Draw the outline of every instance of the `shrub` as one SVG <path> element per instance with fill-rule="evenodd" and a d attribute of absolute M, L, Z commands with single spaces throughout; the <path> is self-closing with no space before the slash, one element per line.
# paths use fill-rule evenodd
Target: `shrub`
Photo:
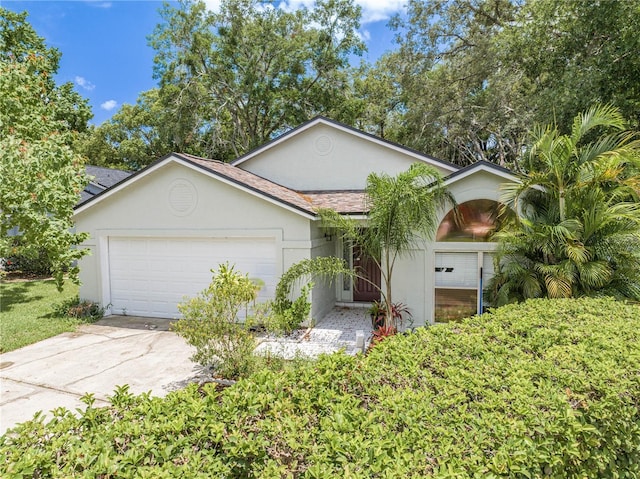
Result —
<path fill-rule="evenodd" d="M 332 257 L 317 257 L 312 259 L 304 259 L 293 265 L 282 275 L 276 287 L 275 298 L 266 306 L 269 310 L 266 320 L 266 327 L 278 333 L 289 333 L 300 326 L 305 320 L 309 319 L 309 314 L 311 310 L 311 304 L 308 300 L 308 296 L 314 285 L 313 281 L 306 282 L 301 288 L 300 294 L 295 300 L 291 300 L 293 286 L 304 279 L 313 278 L 331 282 L 339 275 L 353 276 L 353 272 L 348 268 L 343 259 Z"/>
<path fill-rule="evenodd" d="M 411 328 L 413 324 L 413 316 L 406 304 L 398 302 L 391 304 L 389 309 L 384 301 L 374 301 L 372 306 L 367 310 L 371 317 L 372 327 L 374 330 L 387 331 L 393 331 L 397 332 L 398 328 L 404 325 L 406 319 L 409 323 L 409 328 Z M 387 322 L 387 316 L 389 310 L 392 318 Z"/>
<path fill-rule="evenodd" d="M 57 316 L 65 316 L 86 322 L 95 322 L 103 317 L 106 308 L 101 306 L 100 304 L 89 300 L 80 300 L 78 296 L 77 296 L 61 303 L 54 308 L 54 314 Z"/>
<path fill-rule="evenodd" d="M 251 368 L 255 339 L 251 329 L 251 321 L 248 315 L 250 307 L 254 304 L 261 286 L 237 271 L 227 263 L 220 265 L 218 271 L 212 270 L 213 278 L 209 286 L 196 297 L 177 306 L 184 317 L 172 326 L 173 330 L 197 349 L 192 359 L 206 367 L 211 367 L 219 375 L 225 378 L 235 378 L 248 372 Z M 244 310 L 245 320 L 239 322 L 239 313 Z"/>
<path fill-rule="evenodd" d="M 267 331 L 280 335 L 286 335 L 291 333 L 296 329 L 308 318 L 311 311 L 311 304 L 307 298 L 314 285 L 312 281 L 301 287 L 299 296 L 294 300 L 285 299 L 281 301 L 269 301 L 262 303 L 258 309 L 258 317 Z"/>
<path fill-rule="evenodd" d="M 0 438 L 0 477 L 198 477 L 411 478 L 520 477 L 536 478 L 637 477 L 640 473 L 640 307 L 605 299 L 574 300 L 533 300 L 454 324 L 439 325 L 386 339 L 366 356 L 330 355 L 285 371 L 263 371 L 222 391 L 211 384 L 170 393 L 166 398 L 132 395 L 124 387 L 116 391 L 109 408 L 90 407 L 79 417 L 61 408 L 46 426 L 40 416 L 18 427 L 12 434 Z"/>
<path fill-rule="evenodd" d="M 9 249 L 9 253 L 5 257 L 1 259 L 1 267 L 7 272 L 18 272 L 25 275 L 42 276 L 50 275 L 52 270 L 52 264 L 47 255 L 46 250 L 36 247 L 28 248 L 23 245 L 20 236 L 13 237 L 13 245 Z"/>

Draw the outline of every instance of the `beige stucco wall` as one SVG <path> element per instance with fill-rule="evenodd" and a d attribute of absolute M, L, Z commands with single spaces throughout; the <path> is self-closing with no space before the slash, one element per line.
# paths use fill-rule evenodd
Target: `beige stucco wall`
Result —
<path fill-rule="evenodd" d="M 506 179 L 486 171 L 477 171 L 477 172 L 453 182 L 449 185 L 449 189 L 453 194 L 456 200 L 459 204 L 473 199 L 490 199 L 496 201 L 500 201 L 500 191 L 501 185 L 505 183 Z M 445 211 L 442 215 L 442 219 L 446 213 Z"/>
<path fill-rule="evenodd" d="M 314 320 L 320 319 L 332 309 L 336 301 L 336 288 L 337 278 L 331 281 L 316 279 L 314 281 L 314 287 L 312 291 L 312 308 L 311 315 Z M 318 233 L 322 233 L 318 229 L 315 224 L 312 224 L 312 237 L 316 236 L 312 241 L 311 258 L 334 256 L 336 255 L 336 246 L 337 240 L 333 236 L 330 241 L 322 235 L 318 237 Z"/>
<path fill-rule="evenodd" d="M 397 259 L 392 278 L 393 302 L 398 302 L 403 303 L 408 306 L 413 317 L 413 321 L 406 321 L 403 326 L 405 328 L 422 326 L 427 323 L 426 304 L 425 300 L 426 292 L 426 273 L 425 269 L 427 265 L 425 258 L 426 253 L 423 245 L 416 245 L 410 254 Z"/>
<path fill-rule="evenodd" d="M 310 245 L 309 219 L 231 186 L 181 164 L 170 163 L 131 182 L 123 189 L 75 215 L 77 230 L 90 233 L 90 238 L 81 245 L 92 253 L 80 261 L 81 297 L 102 303 L 106 299 L 103 295 L 108 277 L 108 265 L 105 252 L 108 237 L 203 237 L 230 238 L 243 236 L 250 237 L 273 237 L 276 242 L 276 264 L 278 276 L 299 259 L 309 257 Z M 197 197 L 193 210 L 187 214 L 176 214 L 169 204 L 169 191 L 177 180 L 192 185 Z"/>
<path fill-rule="evenodd" d="M 400 151 L 325 124 L 318 124 L 270 148 L 256 156 L 239 164 L 239 167 L 292 189 L 305 191 L 316 190 L 360 190 L 364 188 L 367 176 L 373 172 L 395 175 L 408 169 L 411 164 L 420 160 L 406 152 Z M 434 162 L 435 167 L 445 176 L 451 172 Z"/>

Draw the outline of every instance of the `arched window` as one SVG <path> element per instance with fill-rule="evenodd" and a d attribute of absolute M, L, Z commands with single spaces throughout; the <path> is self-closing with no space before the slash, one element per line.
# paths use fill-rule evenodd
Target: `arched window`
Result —
<path fill-rule="evenodd" d="M 492 234 L 500 229 L 506 218 L 512 214 L 510 210 L 504 208 L 502 204 L 492 200 L 484 199 L 478 199 L 462 203 L 448 213 L 439 225 L 436 235 L 436 241 L 443 242 L 484 242 L 491 241 Z"/>

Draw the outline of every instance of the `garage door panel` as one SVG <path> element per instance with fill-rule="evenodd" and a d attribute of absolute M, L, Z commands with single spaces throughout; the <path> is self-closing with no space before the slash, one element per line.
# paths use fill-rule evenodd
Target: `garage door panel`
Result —
<path fill-rule="evenodd" d="M 212 276 L 211 269 L 217 269 L 218 265 L 227 262 L 235 265 L 237 271 L 249 274 L 249 278 L 259 278 L 265 285 L 259 294 L 259 300 L 273 299 L 277 279 L 275 271 L 275 241 L 271 239 L 226 238 L 222 239 L 200 238 L 109 238 L 109 272 L 112 310 L 116 314 L 142 315 L 160 317 L 180 317 L 176 306 L 187 297 L 194 297 L 210 283 Z"/>

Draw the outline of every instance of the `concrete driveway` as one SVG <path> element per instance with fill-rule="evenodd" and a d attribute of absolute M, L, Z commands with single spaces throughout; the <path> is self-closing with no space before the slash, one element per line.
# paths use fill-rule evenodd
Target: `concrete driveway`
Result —
<path fill-rule="evenodd" d="M 167 330 L 167 321 L 148 318 L 126 318 L 110 317 L 91 325 L 83 325 L 75 332 L 62 334 L 12 352 L 0 355 L 0 436 L 16 424 L 31 419 L 38 410 L 48 411 L 62 406 L 72 410 L 86 406 L 78 399 L 88 392 L 95 393 L 95 406 L 106 405 L 116 386 L 129 384 L 131 391 L 136 394 L 151 391 L 152 395 L 163 396 L 170 391 L 183 387 L 198 374 L 198 367 L 189 358 L 194 351 L 183 339 Z"/>

